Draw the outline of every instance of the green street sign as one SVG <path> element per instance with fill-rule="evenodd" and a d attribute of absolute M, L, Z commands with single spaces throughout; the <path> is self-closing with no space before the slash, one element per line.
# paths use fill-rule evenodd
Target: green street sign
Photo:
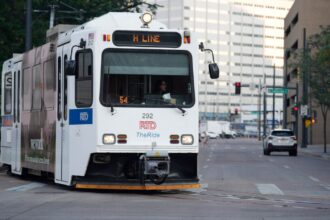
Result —
<path fill-rule="evenodd" d="M 275 93 L 284 94 L 288 94 L 288 89 L 286 88 L 268 88 L 268 93 Z"/>

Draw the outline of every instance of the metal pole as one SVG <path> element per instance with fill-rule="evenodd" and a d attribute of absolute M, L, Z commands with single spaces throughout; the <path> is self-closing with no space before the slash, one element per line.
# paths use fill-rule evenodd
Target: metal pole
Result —
<path fill-rule="evenodd" d="M 267 117 L 267 108 L 266 103 L 267 105 L 266 100 L 266 87 L 267 89 L 266 82 L 266 77 L 264 74 L 264 84 L 263 88 L 264 86 L 263 90 L 264 88 L 263 95 L 263 136 L 266 137 L 266 133 L 267 125 L 266 127 Z"/>
<path fill-rule="evenodd" d="M 273 65 L 273 104 L 272 119 L 272 129 L 275 129 L 275 65 Z"/>
<path fill-rule="evenodd" d="M 303 86 L 302 97 L 302 101 L 303 105 L 307 105 L 308 101 L 308 96 L 307 77 L 307 70 L 303 70 Z M 303 116 L 302 119 L 302 126 L 301 124 L 302 132 L 302 139 L 301 148 L 306 148 L 307 146 L 308 134 L 307 129 L 305 125 L 305 116 Z M 306 56 L 307 48 L 306 32 L 306 28 L 304 28 L 303 31 L 303 41 L 304 45 L 303 52 L 304 57 Z"/>
<path fill-rule="evenodd" d="M 54 26 L 55 14 L 55 5 L 50 5 L 50 15 L 49 28 L 52 28 Z"/>
<path fill-rule="evenodd" d="M 287 94 L 284 94 L 283 111 L 283 128 L 287 128 L 287 111 L 288 113 L 287 109 L 288 105 L 287 107 Z M 288 87 L 288 83 L 287 79 L 288 75 L 288 69 L 287 65 L 288 59 L 288 53 L 285 49 L 284 55 L 285 69 L 284 86 L 286 88 Z"/>
<path fill-rule="evenodd" d="M 295 123 L 294 127 L 297 140 L 299 140 L 298 137 L 299 137 L 298 132 L 298 115 L 295 115 Z M 296 83 L 296 103 L 298 102 L 299 92 L 299 85 L 300 84 Z"/>
<path fill-rule="evenodd" d="M 32 0 L 27 0 L 26 3 L 26 25 L 25 30 L 26 28 L 25 41 L 25 51 L 27 51 L 31 49 L 32 47 Z"/>
<path fill-rule="evenodd" d="M 261 138 L 261 79 L 259 79 L 258 94 L 258 139 L 260 142 Z"/>

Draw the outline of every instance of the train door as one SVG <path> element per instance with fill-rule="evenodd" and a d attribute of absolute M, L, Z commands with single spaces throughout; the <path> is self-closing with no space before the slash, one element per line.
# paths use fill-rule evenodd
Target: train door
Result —
<path fill-rule="evenodd" d="M 12 143 L 13 142 L 12 135 L 12 127 L 13 123 L 12 106 L 13 99 L 12 95 L 13 91 L 12 78 L 13 73 L 10 71 L 4 73 L 4 75 L 2 75 L 2 81 L 3 79 L 2 86 L 3 84 L 2 95 L 2 114 L 1 135 L 1 163 L 11 165 Z"/>
<path fill-rule="evenodd" d="M 20 97 L 21 89 L 21 74 L 22 62 L 19 62 L 15 64 L 14 65 L 13 80 L 12 84 L 13 104 L 13 115 L 12 136 L 12 143 L 11 164 L 12 172 L 17 174 L 21 174 L 21 132 L 20 113 L 20 109 L 21 95 Z"/>
<path fill-rule="evenodd" d="M 67 78 L 65 75 L 64 67 L 65 61 L 70 57 L 68 44 L 63 46 L 58 48 L 57 51 L 57 110 L 56 133 L 56 146 L 55 169 L 55 181 L 59 183 L 65 184 L 69 185 L 69 150 L 68 141 L 69 137 L 68 132 L 68 109 Z"/>

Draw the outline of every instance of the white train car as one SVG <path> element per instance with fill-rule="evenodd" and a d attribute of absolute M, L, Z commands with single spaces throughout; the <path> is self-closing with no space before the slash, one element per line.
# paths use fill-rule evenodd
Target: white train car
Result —
<path fill-rule="evenodd" d="M 197 173 L 198 147 L 198 45 L 194 35 L 188 31 L 167 29 L 163 24 L 152 20 L 152 14 L 122 13 L 109 13 L 59 35 L 57 39 L 4 62 L 2 71 L 1 130 L 1 149 L 0 162 L 7 166 L 12 173 L 23 175 L 27 173 L 52 176 L 56 183 L 79 188 L 149 190 L 195 188 L 199 186 Z M 214 62 L 210 66 L 211 78 L 216 78 L 220 72 Z"/>

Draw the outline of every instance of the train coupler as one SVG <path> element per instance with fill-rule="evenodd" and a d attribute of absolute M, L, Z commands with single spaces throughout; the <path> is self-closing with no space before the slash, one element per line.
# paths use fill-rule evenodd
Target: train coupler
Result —
<path fill-rule="evenodd" d="M 170 159 L 169 155 L 167 151 L 147 151 L 146 154 L 141 155 L 139 159 L 139 175 L 140 183 L 145 186 L 145 181 L 148 180 L 157 185 L 164 183 L 170 171 Z"/>

